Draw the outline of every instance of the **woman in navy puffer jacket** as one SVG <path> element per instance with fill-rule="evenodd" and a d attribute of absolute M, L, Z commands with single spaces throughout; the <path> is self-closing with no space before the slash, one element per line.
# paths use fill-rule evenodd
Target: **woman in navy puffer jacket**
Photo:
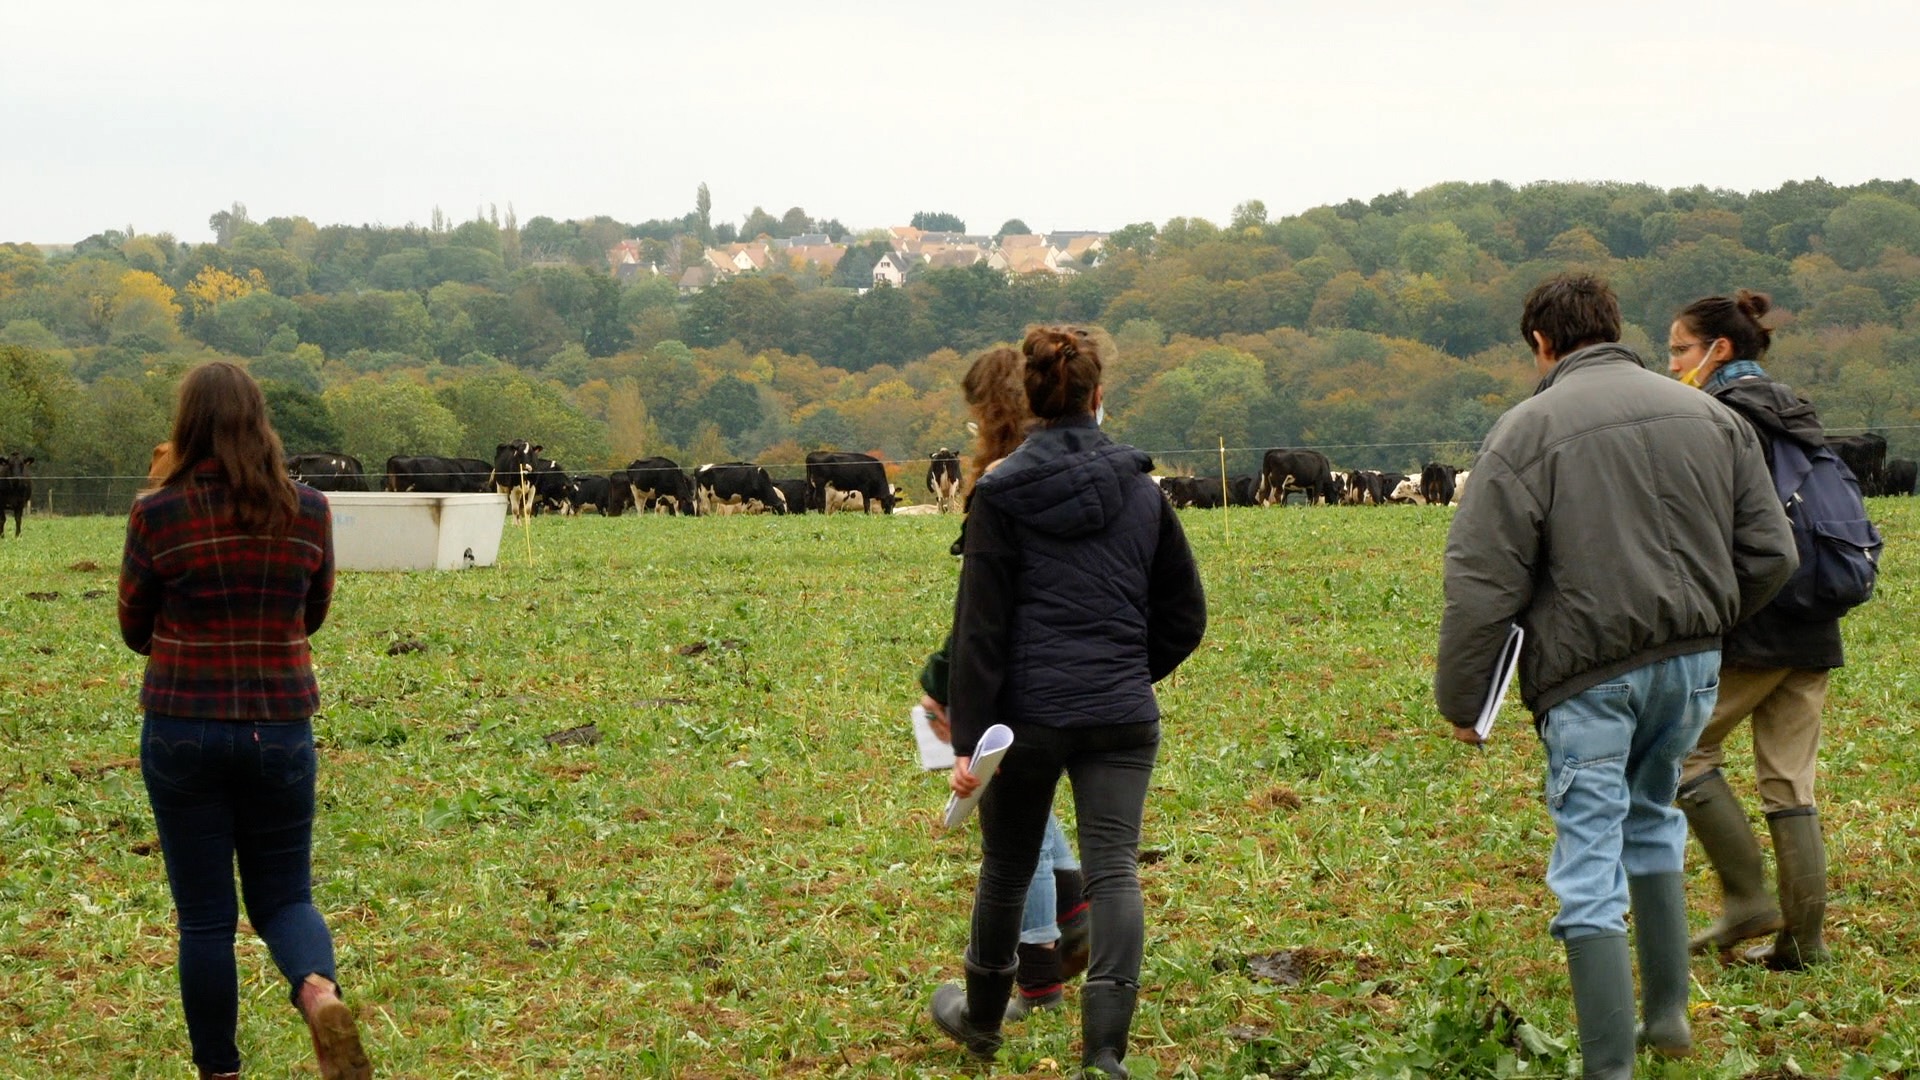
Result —
<path fill-rule="evenodd" d="M 965 984 L 939 987 L 932 1004 L 934 1022 L 977 1056 L 990 1059 L 999 1048 L 1001 1018 L 1014 977 L 1017 938 L 1025 899 L 1059 776 L 1070 777 L 1092 923 L 1092 951 L 1082 998 L 1085 1066 L 1121 1078 L 1136 994 L 1145 932 L 1136 861 L 1141 819 L 1159 741 L 1159 711 L 1152 684 L 1170 673 L 1197 647 L 1206 626 L 1203 587 L 1179 521 L 1152 480 L 1148 455 L 1102 435 L 1097 422 L 1103 361 L 1098 341 L 1080 329 L 1035 328 L 1023 341 L 1025 387 L 1032 411 L 1044 424 L 977 487 L 967 526 L 956 611 L 948 709 L 956 756 L 952 787 L 963 796 L 979 784 L 967 767 L 980 735 L 995 722 L 1008 724 L 1015 738 L 980 806 L 984 858 L 974 904 Z"/>

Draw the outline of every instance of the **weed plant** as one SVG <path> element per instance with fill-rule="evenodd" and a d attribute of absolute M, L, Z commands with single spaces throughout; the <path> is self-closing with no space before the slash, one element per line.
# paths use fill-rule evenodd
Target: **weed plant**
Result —
<path fill-rule="evenodd" d="M 946 553 L 955 519 L 843 517 L 535 520 L 531 563 L 514 535 L 498 568 L 434 574 L 342 574 L 332 620 L 314 641 L 323 692 L 316 898 L 335 932 L 343 983 L 385 1077 L 914 1076 L 980 1075 L 924 1016 L 930 989 L 957 974 L 978 857 L 978 831 L 936 832 L 945 777 L 916 770 L 907 718 L 919 663 L 947 629 L 957 565 Z M 1204 647 L 1162 690 L 1166 741 L 1147 810 L 1142 872 L 1149 940 L 1131 1062 L 1141 1077 L 1488 1077 L 1573 1075 L 1571 1003 L 1542 876 L 1552 831 L 1539 799 L 1543 756 L 1515 697 L 1483 753 L 1449 741 L 1429 697 L 1447 510 L 1296 507 L 1185 516 L 1210 594 L 1212 621 Z M 175 995 L 171 909 L 137 763 L 139 658 L 121 647 L 113 622 L 121 522 L 35 517 L 0 552 L 0 1077 L 174 1077 L 188 1075 L 186 1035 Z M 1653 1069 L 1674 1077 L 1909 1076 L 1920 1072 L 1920 940 L 1914 641 L 1916 503 L 1875 503 L 1888 543 L 1879 596 L 1845 623 L 1850 662 L 1831 688 L 1820 795 L 1832 860 L 1831 966 L 1792 976 L 1695 960 L 1695 1059 Z M 252 1076 L 304 1075 L 309 1051 L 264 950 L 243 926 L 241 1044 Z M 1077 1009 L 1070 1005 L 1014 1027 L 993 1073 L 1053 1077 L 1077 1063 Z M 1691 918 L 1703 925 L 1718 896 L 1696 847 L 1690 850 Z M 1743 736 L 1728 771 L 1758 820 Z"/>

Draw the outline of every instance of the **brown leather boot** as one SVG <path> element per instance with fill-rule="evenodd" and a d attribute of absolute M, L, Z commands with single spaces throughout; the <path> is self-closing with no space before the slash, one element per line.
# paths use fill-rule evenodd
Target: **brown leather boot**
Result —
<path fill-rule="evenodd" d="M 309 1028 L 322 1080 L 372 1080 L 370 1061 L 362 1046 L 353 1013 L 339 998 L 337 985 L 319 974 L 309 974 L 298 990 L 296 1003 Z"/>

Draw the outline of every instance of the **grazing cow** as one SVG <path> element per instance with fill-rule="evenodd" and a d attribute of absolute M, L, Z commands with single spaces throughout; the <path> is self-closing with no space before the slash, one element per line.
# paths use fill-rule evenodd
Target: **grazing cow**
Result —
<path fill-rule="evenodd" d="M 524 438 L 496 445 L 496 454 L 488 481 L 494 490 L 507 496 L 509 512 L 517 520 L 523 520 L 533 514 L 535 493 L 533 480 L 542 446 L 529 444 Z"/>
<path fill-rule="evenodd" d="M 35 462 L 35 457 L 25 456 L 16 451 L 0 457 L 0 535 L 4 535 L 4 518 L 10 512 L 13 518 L 15 539 L 19 538 L 23 513 L 32 500 L 32 492 L 30 468 Z"/>
<path fill-rule="evenodd" d="M 1382 473 L 1377 471 L 1361 469 L 1349 471 L 1347 475 L 1347 490 L 1341 501 L 1349 505 L 1380 505 L 1384 500 Z"/>
<path fill-rule="evenodd" d="M 1250 507 L 1258 505 L 1256 496 L 1257 480 L 1251 474 L 1231 477 L 1228 490 L 1228 505 L 1235 507 Z"/>
<path fill-rule="evenodd" d="M 1326 455 L 1310 449 L 1271 449 L 1264 456 L 1256 497 L 1262 505 L 1285 504 L 1288 494 L 1301 492 L 1310 504 L 1322 504 L 1339 499 L 1340 491 L 1334 486 L 1332 465 Z"/>
<path fill-rule="evenodd" d="M 545 458 L 536 458 L 534 471 L 531 475 L 535 512 L 550 511 L 569 516 L 575 513 L 578 500 L 578 490 L 574 479 L 563 470 L 556 460 Z"/>
<path fill-rule="evenodd" d="M 1419 483 L 1414 478 L 1402 476 L 1386 495 L 1389 503 L 1421 505 L 1427 501 L 1421 492 Z"/>
<path fill-rule="evenodd" d="M 625 471 L 629 483 L 633 504 L 642 511 L 679 515 L 693 515 L 699 512 L 694 484 L 673 460 L 662 457 L 649 457 L 631 462 Z"/>
<path fill-rule="evenodd" d="M 1827 442 L 1858 479 L 1863 496 L 1874 496 L 1883 494 L 1887 442 L 1884 437 L 1871 433 L 1851 436 L 1827 436 Z"/>
<path fill-rule="evenodd" d="M 1914 496 L 1916 491 L 1916 462 L 1911 459 L 1892 459 L 1887 462 L 1884 471 L 1884 494 Z"/>
<path fill-rule="evenodd" d="M 1452 466 L 1437 462 L 1431 462 L 1424 466 L 1420 479 L 1420 489 L 1423 502 L 1434 505 L 1445 505 L 1452 502 L 1458 470 Z"/>
<path fill-rule="evenodd" d="M 591 509 L 603 515 L 608 515 L 608 502 L 613 488 L 609 477 L 592 474 L 570 477 L 574 492 L 573 508 L 576 513 L 582 513 Z"/>
<path fill-rule="evenodd" d="M 821 513 L 832 513 L 837 510 L 857 508 L 870 514 L 877 504 L 884 513 L 892 514 L 895 502 L 893 487 L 887 477 L 884 466 L 877 458 L 864 453 L 829 451 L 813 451 L 805 457 L 809 507 Z"/>
<path fill-rule="evenodd" d="M 1455 476 L 1455 487 L 1452 505 L 1458 505 L 1463 497 L 1470 474 L 1470 470 L 1462 470 Z"/>
<path fill-rule="evenodd" d="M 484 493 L 493 490 L 491 480 L 493 467 L 484 460 L 469 458 L 449 458 L 433 456 L 396 456 L 388 458 L 383 481 L 384 490 L 392 492 L 467 493 Z"/>
<path fill-rule="evenodd" d="M 606 516 L 621 516 L 634 505 L 632 490 L 625 470 L 615 470 L 606 477 L 609 487 L 604 502 L 598 504 L 601 513 Z"/>
<path fill-rule="evenodd" d="M 1213 477 L 1186 477 L 1177 476 L 1162 478 L 1160 485 L 1170 505 L 1177 509 L 1193 508 L 1202 509 L 1213 509 L 1221 507 L 1225 502 L 1221 480 Z"/>
<path fill-rule="evenodd" d="M 357 458 L 338 452 L 326 452 L 292 455 L 288 457 L 287 466 L 290 477 L 319 491 L 346 492 L 363 492 L 368 490 L 361 464 Z"/>
<path fill-rule="evenodd" d="M 809 485 L 805 479 L 783 479 L 774 481 L 774 486 L 782 497 L 786 512 L 790 514 L 804 514 L 808 508 L 809 496 Z"/>
<path fill-rule="evenodd" d="M 786 513 L 784 500 L 763 467 L 751 463 L 733 462 L 701 465 L 695 472 L 694 479 L 699 514 L 756 513 Z"/>
<path fill-rule="evenodd" d="M 927 486 L 941 512 L 954 512 L 960 508 L 961 472 L 959 454 L 944 447 L 931 455 Z"/>
<path fill-rule="evenodd" d="M 1391 493 L 1410 478 L 1405 474 L 1391 471 L 1383 471 L 1378 473 L 1380 480 L 1380 487 L 1383 503 L 1391 501 Z"/>

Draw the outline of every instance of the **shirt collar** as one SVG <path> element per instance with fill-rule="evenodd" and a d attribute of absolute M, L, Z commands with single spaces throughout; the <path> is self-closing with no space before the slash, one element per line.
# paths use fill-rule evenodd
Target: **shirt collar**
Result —
<path fill-rule="evenodd" d="M 1711 376 L 1703 387 L 1706 392 L 1713 393 L 1740 379 L 1753 377 L 1766 378 L 1766 372 L 1755 360 L 1734 360 L 1723 365 Z"/>

